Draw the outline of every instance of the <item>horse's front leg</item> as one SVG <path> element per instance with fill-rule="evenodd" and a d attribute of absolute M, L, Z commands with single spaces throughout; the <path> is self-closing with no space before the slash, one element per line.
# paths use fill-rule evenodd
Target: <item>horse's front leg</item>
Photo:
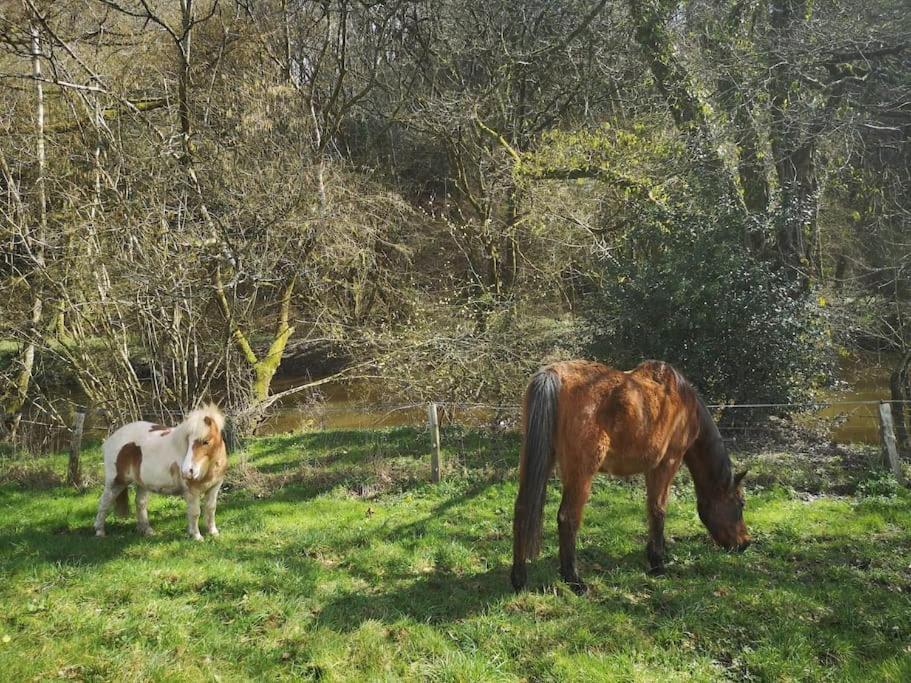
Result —
<path fill-rule="evenodd" d="M 671 482 L 679 466 L 679 459 L 675 458 L 663 462 L 654 469 L 648 472 L 646 476 L 647 494 L 647 509 L 649 525 L 649 537 L 647 545 L 647 555 L 649 566 L 649 572 L 655 574 L 663 574 L 665 570 L 665 539 L 664 530 L 668 496 Z"/>
<path fill-rule="evenodd" d="M 217 499 L 221 484 L 221 481 L 206 492 L 205 503 L 205 521 L 208 533 L 213 536 L 219 536 L 219 531 L 215 522 L 215 515 L 217 503 Z"/>
<path fill-rule="evenodd" d="M 185 495 L 187 507 L 188 532 L 190 537 L 195 540 L 204 540 L 198 528 L 198 523 L 200 512 L 200 496 L 198 492 L 192 490 L 188 490 Z"/>

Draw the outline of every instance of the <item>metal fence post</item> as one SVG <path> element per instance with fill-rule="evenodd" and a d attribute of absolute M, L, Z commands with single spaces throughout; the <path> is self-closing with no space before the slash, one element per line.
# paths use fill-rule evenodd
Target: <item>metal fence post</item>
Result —
<path fill-rule="evenodd" d="M 440 481 L 441 444 L 438 415 L 437 403 L 431 402 L 427 406 L 429 428 L 430 428 L 432 442 L 431 463 L 431 480 L 434 484 Z"/>

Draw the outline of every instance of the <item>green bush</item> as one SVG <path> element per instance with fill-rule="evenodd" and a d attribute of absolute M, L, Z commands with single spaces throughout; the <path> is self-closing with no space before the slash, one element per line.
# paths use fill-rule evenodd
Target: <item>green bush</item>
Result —
<path fill-rule="evenodd" d="M 672 228 L 654 222 L 632 230 L 621 240 L 620 247 L 602 264 L 600 289 L 588 313 L 598 354 L 625 368 L 651 357 L 674 363 L 712 402 L 793 402 L 808 399 L 814 386 L 828 377 L 832 357 L 823 311 L 813 294 L 800 290 L 785 277 L 745 251 L 738 229 L 723 219 L 707 224 L 693 218 L 675 221 Z"/>

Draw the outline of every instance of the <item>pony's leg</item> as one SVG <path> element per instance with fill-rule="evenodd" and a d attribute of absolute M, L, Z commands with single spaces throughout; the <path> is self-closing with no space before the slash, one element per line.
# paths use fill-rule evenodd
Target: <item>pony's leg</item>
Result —
<path fill-rule="evenodd" d="M 149 524 L 148 513 L 148 506 L 149 490 L 143 487 L 137 486 L 136 498 L 137 520 L 137 529 L 142 535 L 151 536 L 155 533 Z"/>
<path fill-rule="evenodd" d="M 647 545 L 647 555 L 650 573 L 657 574 L 663 574 L 665 569 L 664 565 L 665 555 L 665 540 L 664 529 L 668 495 L 671 482 L 679 466 L 679 457 L 667 463 L 663 462 L 657 467 L 646 474 L 647 496 L 647 510 L 649 525 L 649 539 Z"/>
<path fill-rule="evenodd" d="M 198 493 L 191 491 L 187 491 L 186 495 L 187 509 L 188 531 L 190 537 L 195 540 L 203 540 L 198 527 L 198 521 L 200 513 L 200 497 Z"/>
<path fill-rule="evenodd" d="M 113 482 L 106 482 L 104 490 L 99 501 L 98 511 L 93 525 L 97 536 L 102 537 L 106 536 L 105 527 L 105 522 L 108 511 L 112 503 L 117 497 L 127 486 Z"/>
<path fill-rule="evenodd" d="M 589 497 L 593 475 L 584 475 L 568 480 L 564 476 L 563 494 L 558 515 L 559 545 L 559 552 L 561 576 L 576 594 L 583 594 L 588 588 L 578 575 L 576 564 L 576 535 L 581 524 L 584 507 Z"/>
<path fill-rule="evenodd" d="M 221 484 L 214 486 L 206 493 L 205 500 L 205 522 L 209 535 L 218 536 L 219 532 L 215 522 L 215 515 L 218 495 Z"/>

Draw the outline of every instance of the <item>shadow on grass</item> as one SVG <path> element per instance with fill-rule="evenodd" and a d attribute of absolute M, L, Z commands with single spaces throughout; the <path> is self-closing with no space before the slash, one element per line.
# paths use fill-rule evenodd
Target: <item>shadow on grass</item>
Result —
<path fill-rule="evenodd" d="M 406 574 L 387 578 L 369 593 L 346 592 L 333 597 L 320 611 L 317 618 L 319 624 L 338 631 L 353 631 L 367 620 L 379 620 L 387 623 L 403 618 L 408 618 L 417 622 L 432 624 L 454 622 L 483 611 L 498 600 L 513 594 L 505 567 L 495 566 L 483 573 L 471 574 L 460 574 L 439 570 L 422 575 Z"/>
<path fill-rule="evenodd" d="M 638 550 L 611 557 L 596 550 L 585 552 L 581 569 L 592 590 L 578 599 L 558 579 L 556 557 L 552 554 L 530 564 L 528 593 L 513 599 L 506 566 L 495 565 L 480 573 L 461 573 L 439 570 L 420 575 L 401 573 L 385 577 L 374 576 L 367 591 L 332 595 L 316 616 L 318 625 L 348 634 L 371 620 L 389 624 L 402 619 L 446 629 L 478 615 L 489 614 L 491 622 L 477 626 L 482 634 L 500 619 L 509 633 L 529 627 L 535 633 L 564 633 L 568 647 L 580 633 L 583 641 L 608 645 L 620 638 L 641 643 L 642 649 L 667 648 L 679 652 L 681 638 L 689 639 L 685 646 L 721 663 L 733 677 L 774 678 L 805 658 L 823 670 L 844 665 L 846 643 L 864 661 L 881 663 L 900 653 L 911 627 L 907 610 L 911 577 L 896 573 L 888 583 L 880 576 L 883 568 L 870 565 L 871 546 L 834 537 L 815 539 L 801 548 L 781 548 L 775 543 L 763 544 L 742 555 L 731 555 L 710 546 L 699 533 L 678 538 L 676 551 L 681 561 L 670 563 L 667 576 L 651 577 L 644 574 L 644 553 Z"/>
<path fill-rule="evenodd" d="M 309 454 L 330 452 L 340 449 L 355 455 L 359 454 L 363 455 L 379 449 L 392 449 L 401 456 L 429 454 L 430 444 L 427 433 L 418 429 L 406 427 L 394 428 L 370 430 L 326 430 L 276 436 L 264 437 L 250 448 L 249 456 L 252 463 L 281 455 L 293 454 L 298 459 L 313 460 Z"/>
<path fill-rule="evenodd" d="M 10 573 L 34 566 L 35 562 L 91 565 L 103 564 L 118 558 L 134 545 L 154 546 L 173 543 L 177 540 L 192 544 L 184 532 L 174 530 L 174 514 L 182 527 L 184 512 L 182 503 L 178 505 L 179 511 L 169 512 L 167 519 L 152 511 L 152 527 L 167 525 L 167 530 L 146 538 L 136 531 L 134 494 L 131 490 L 131 516 L 120 518 L 111 514 L 107 521 L 107 537 L 97 539 L 92 524 L 95 518 L 88 514 L 80 514 L 79 526 L 75 526 L 65 513 L 47 522 L 12 531 L 0 527 L 0 547 L 14 551 L 0 555 L 0 559 Z M 324 474 L 303 484 L 285 486 L 264 499 L 244 494 L 222 498 L 219 515 L 220 521 L 227 517 L 242 518 L 254 515 L 264 504 L 302 504 L 325 493 L 329 488 L 348 479 L 346 472 L 339 472 L 337 481 Z M 369 532 L 377 537 L 410 546 L 423 536 L 452 509 L 461 506 L 482 493 L 495 482 L 479 481 L 471 485 L 461 494 L 447 497 L 421 520 Z M 344 556 L 356 548 L 361 540 L 335 545 L 333 551 Z M 470 543 L 476 540 L 466 534 L 452 532 L 450 539 Z M 425 483 L 413 490 L 432 486 Z"/>
<path fill-rule="evenodd" d="M 10 533 L 5 531 L 0 532 L 0 547 L 9 548 L 14 551 L 1 558 L 7 572 L 14 573 L 18 570 L 34 567 L 36 559 L 43 563 L 54 564 L 73 564 L 90 565 L 103 564 L 118 558 L 130 547 L 137 544 L 158 544 L 171 543 L 174 539 L 163 535 L 147 538 L 136 532 L 135 523 L 131 522 L 127 528 L 126 523 L 108 523 L 108 537 L 97 538 L 91 526 L 72 528 L 65 525 L 49 525 L 32 527 L 27 530 Z"/>
<path fill-rule="evenodd" d="M 265 438 L 247 452 L 248 462 L 265 473 L 278 471 L 288 465 L 305 464 L 315 467 L 348 463 L 355 464 L 367 459 L 385 458 L 407 460 L 429 460 L 431 446 L 429 434 L 424 430 L 406 427 L 372 430 L 334 430 Z M 514 469 L 518 464 L 519 436 L 513 433 L 484 433 L 454 428 L 444 431 L 442 443 L 444 454 L 462 466 L 473 468 L 496 466 Z M 277 457 L 279 462 L 265 462 Z"/>

